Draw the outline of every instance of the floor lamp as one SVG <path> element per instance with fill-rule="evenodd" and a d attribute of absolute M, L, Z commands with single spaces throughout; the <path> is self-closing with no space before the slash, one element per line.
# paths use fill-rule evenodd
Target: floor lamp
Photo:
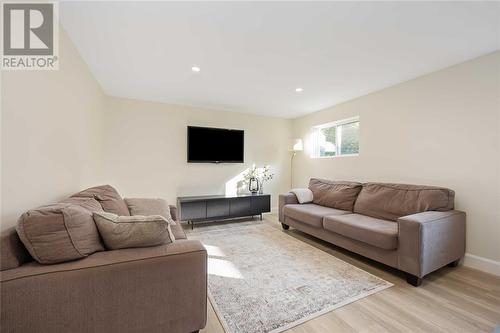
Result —
<path fill-rule="evenodd" d="M 290 151 L 292 152 L 291 161 L 291 174 L 290 178 L 291 188 L 293 188 L 293 160 L 297 152 L 303 150 L 303 146 L 302 139 L 294 139 L 291 144 L 290 147 Z"/>

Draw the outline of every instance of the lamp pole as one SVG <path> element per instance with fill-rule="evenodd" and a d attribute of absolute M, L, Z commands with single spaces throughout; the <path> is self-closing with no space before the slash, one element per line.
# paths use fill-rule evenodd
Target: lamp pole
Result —
<path fill-rule="evenodd" d="M 293 161 L 297 151 L 302 151 L 303 149 L 303 144 L 301 139 L 294 139 L 291 144 L 291 149 L 288 150 L 292 151 L 292 154 L 290 164 L 291 164 L 290 173 L 290 183 L 292 189 L 293 187 Z"/>

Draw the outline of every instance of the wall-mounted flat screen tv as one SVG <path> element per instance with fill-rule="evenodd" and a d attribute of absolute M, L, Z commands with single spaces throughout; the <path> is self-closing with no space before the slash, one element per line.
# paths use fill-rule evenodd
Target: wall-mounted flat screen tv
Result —
<path fill-rule="evenodd" d="M 204 127 L 188 126 L 187 133 L 187 147 L 188 145 L 187 159 L 188 163 L 244 163 L 244 131 L 242 130 L 215 128 Z"/>

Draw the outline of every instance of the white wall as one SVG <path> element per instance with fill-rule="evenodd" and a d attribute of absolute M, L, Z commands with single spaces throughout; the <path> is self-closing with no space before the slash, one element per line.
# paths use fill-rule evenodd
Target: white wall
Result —
<path fill-rule="evenodd" d="M 50 203 L 87 186 L 95 184 L 101 180 L 100 175 L 102 156 L 102 119 L 104 95 L 99 86 L 64 31 L 60 28 L 60 69 L 56 71 L 2 71 L 2 101 L 1 144 L 2 148 L 1 169 L 2 184 L 1 189 L 1 229 L 15 224 L 19 215 L 26 210 L 40 205 Z"/>
<path fill-rule="evenodd" d="M 500 85 L 500 51 L 421 77 L 294 120 L 293 125 L 294 136 L 304 138 L 306 151 L 297 155 L 294 166 L 294 183 L 305 186 L 310 177 L 322 177 L 327 179 L 410 183 L 443 186 L 456 190 L 456 208 L 467 212 L 467 252 L 477 256 L 500 261 Z M 311 159 L 309 134 L 311 126 L 351 117 L 360 115 L 360 154 L 356 157 L 338 157 L 330 159 Z"/>
<path fill-rule="evenodd" d="M 124 196 L 133 197 L 141 196 L 165 198 L 170 204 L 176 204 L 176 196 L 191 195 L 222 194 L 226 193 L 226 184 L 254 163 L 258 166 L 269 164 L 276 178 L 265 184 L 265 191 L 273 195 L 272 207 L 277 207 L 278 194 L 289 189 L 290 176 L 288 144 L 291 134 L 291 121 L 284 119 L 210 110 L 117 98 L 108 98 L 105 116 L 105 172 L 107 181 L 116 186 Z M 245 163 L 228 164 L 196 163 L 187 163 L 187 125 L 229 128 L 245 130 Z M 237 184 L 228 184 L 234 190 Z"/>
<path fill-rule="evenodd" d="M 232 179 L 254 163 L 258 165 L 270 164 L 276 178 L 264 186 L 266 191 L 273 194 L 273 207 L 277 206 L 277 194 L 288 189 L 290 177 L 288 143 L 291 133 L 291 120 L 199 109 L 115 98 L 105 96 L 64 30 L 60 28 L 60 69 L 56 71 L 30 71 L 2 72 L 1 163 L 1 230 L 15 224 L 19 216 L 27 209 L 54 202 L 87 187 L 105 183 L 113 184 L 125 196 L 161 196 L 174 205 L 178 195 L 225 194 L 226 186 L 234 188 L 236 184 L 226 184 Z M 186 125 L 196 125 L 245 129 L 245 164 L 186 164 Z"/>

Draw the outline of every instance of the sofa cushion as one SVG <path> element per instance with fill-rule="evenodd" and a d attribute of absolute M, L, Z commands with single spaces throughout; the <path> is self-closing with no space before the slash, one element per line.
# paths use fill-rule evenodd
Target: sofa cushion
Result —
<path fill-rule="evenodd" d="M 107 248 L 113 250 L 118 249 L 155 246 L 165 244 L 172 243 L 175 239 L 171 231 L 169 221 L 164 217 L 159 215 L 141 216 L 119 216 L 113 213 L 101 212 L 95 212 L 94 218 L 102 238 Z"/>
<path fill-rule="evenodd" d="M 398 232 L 398 225 L 396 222 L 384 220 L 358 214 L 349 214 L 345 215 L 329 216 L 324 218 L 323 225 L 326 230 L 331 231 L 349 238 L 353 239 L 387 250 L 393 250 L 397 248 Z"/>
<path fill-rule="evenodd" d="M 309 188 L 313 193 L 313 203 L 323 206 L 334 208 L 342 210 L 352 211 L 356 198 L 362 187 L 362 183 L 339 181 L 331 181 L 320 179 L 312 178 L 309 184 Z"/>
<path fill-rule="evenodd" d="M 86 209 L 90 211 L 91 212 L 98 212 L 103 211 L 103 209 L 101 205 L 97 200 L 93 198 L 83 197 L 70 197 L 60 201 L 59 203 L 72 204 L 74 204 Z"/>
<path fill-rule="evenodd" d="M 330 215 L 335 215 L 348 214 L 351 212 L 342 210 L 326 207 L 314 204 L 288 204 L 283 207 L 284 216 L 287 216 L 304 223 L 314 227 L 323 228 L 323 217 Z"/>
<path fill-rule="evenodd" d="M 454 191 L 444 188 L 430 186 L 399 184 L 373 183 L 366 183 L 359 194 L 354 207 L 354 212 L 365 215 L 395 221 L 400 217 L 426 211 L 447 211 L 453 209 L 454 205 Z"/>
<path fill-rule="evenodd" d="M 144 216 L 151 215 L 159 215 L 165 217 L 171 224 L 175 224 L 175 222 L 172 218 L 170 212 L 170 208 L 168 204 L 165 199 L 145 198 L 125 198 L 124 200 L 127 206 L 131 216 L 140 215 Z"/>
<path fill-rule="evenodd" d="M 0 239 L 0 270 L 2 271 L 18 267 L 25 263 L 33 260 L 22 243 L 14 227 L 11 227 L 1 232 Z"/>
<path fill-rule="evenodd" d="M 53 264 L 81 258 L 85 257 L 95 252 L 104 250 L 96 226 L 92 217 L 92 212 L 84 207 L 99 205 L 95 202 L 89 203 L 85 201 L 82 206 L 74 203 L 67 202 L 63 202 L 45 206 L 30 210 L 24 213 L 19 219 L 16 228 L 18 235 L 26 248 L 34 259 L 43 264 Z M 93 199 L 86 199 L 89 200 L 96 201 Z"/>
<path fill-rule="evenodd" d="M 130 213 L 124 201 L 118 192 L 112 186 L 108 185 L 104 185 L 100 186 L 92 187 L 77 193 L 71 196 L 71 198 L 76 198 L 80 197 L 89 198 L 93 198 L 97 200 L 100 204 L 105 212 L 112 213 L 121 216 L 130 216 Z"/>

